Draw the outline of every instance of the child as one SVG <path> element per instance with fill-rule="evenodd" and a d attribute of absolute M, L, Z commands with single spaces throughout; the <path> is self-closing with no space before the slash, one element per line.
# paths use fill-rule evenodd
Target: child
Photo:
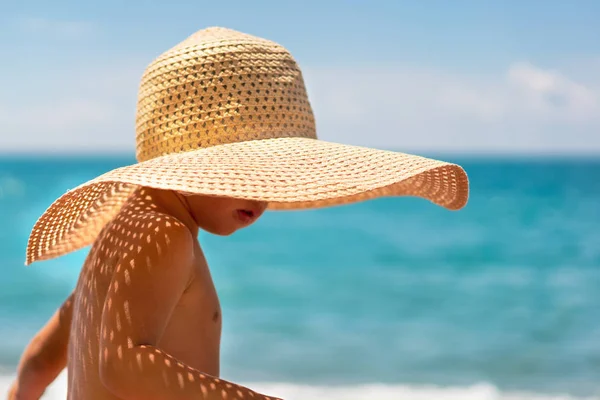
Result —
<path fill-rule="evenodd" d="M 198 238 L 198 228 L 219 235 L 228 235 L 256 221 L 266 209 L 302 209 L 337 205 L 383 196 L 419 196 L 449 209 L 463 208 L 468 198 L 468 182 L 464 170 L 457 165 L 406 154 L 325 142 L 317 139 L 314 119 L 300 70 L 288 50 L 273 42 L 224 28 L 210 28 L 198 32 L 160 56 L 145 70 L 140 87 L 136 131 L 138 163 L 111 171 L 66 193 L 48 208 L 35 225 L 28 244 L 26 264 L 58 256 L 92 244 L 74 291 L 25 350 L 19 365 L 17 379 L 8 397 L 12 399 L 37 399 L 62 370 L 67 366 L 69 399 L 272 399 L 219 377 L 221 318 L 219 302 Z"/>

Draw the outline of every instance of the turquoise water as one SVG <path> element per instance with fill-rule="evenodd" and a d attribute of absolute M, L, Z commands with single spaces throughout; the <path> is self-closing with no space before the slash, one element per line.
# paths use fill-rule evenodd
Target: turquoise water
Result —
<path fill-rule="evenodd" d="M 564 393 L 574 396 L 600 396 L 600 161 L 542 160 L 537 161 L 456 159 L 468 172 L 472 186 L 470 202 L 463 211 L 450 212 L 418 198 L 383 199 L 352 205 L 312 211 L 268 213 L 253 226 L 228 238 L 200 234 L 222 302 L 224 319 L 223 346 L 223 377 L 239 381 L 279 383 L 296 387 L 338 386 L 378 383 L 389 389 L 435 385 L 439 387 L 468 387 L 482 383 L 503 392 L 520 391 L 545 395 Z M 55 260 L 23 266 L 26 240 L 33 223 L 52 201 L 68 189 L 110 169 L 134 161 L 126 158 L 58 159 L 3 158 L 0 167 L 0 370 L 12 375 L 21 350 L 73 287 L 87 249 Z"/>

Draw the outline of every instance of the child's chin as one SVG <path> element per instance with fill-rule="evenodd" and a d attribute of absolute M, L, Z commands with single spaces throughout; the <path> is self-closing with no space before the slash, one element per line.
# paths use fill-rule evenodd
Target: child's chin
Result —
<path fill-rule="evenodd" d="M 239 228 L 231 228 L 227 229 L 223 228 L 214 228 L 210 229 L 204 228 L 202 229 L 211 234 L 219 236 L 229 236 L 239 230 Z"/>

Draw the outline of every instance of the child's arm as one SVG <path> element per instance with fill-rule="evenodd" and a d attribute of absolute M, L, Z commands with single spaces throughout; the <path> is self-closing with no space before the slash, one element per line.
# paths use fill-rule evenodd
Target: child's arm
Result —
<path fill-rule="evenodd" d="M 100 337 L 100 376 L 103 383 L 115 396 L 125 400 L 195 399 L 216 400 L 252 399 L 261 400 L 270 398 L 238 385 L 218 379 L 181 363 L 175 358 L 156 347 L 172 313 L 188 283 L 192 273 L 193 237 L 183 225 L 173 220 L 166 223 L 163 217 L 162 221 L 154 222 L 151 230 L 137 231 L 135 235 L 136 239 L 128 238 L 124 250 L 128 253 L 116 268 L 104 305 Z M 148 224 L 148 220 L 143 220 L 142 225 Z"/>
<path fill-rule="evenodd" d="M 35 335 L 22 354 L 17 370 L 17 378 L 10 391 L 9 399 L 39 399 L 46 389 L 66 366 L 67 360 L 67 351 L 72 314 L 72 300 L 73 294 L 71 294 L 59 308 L 41 330 Z"/>

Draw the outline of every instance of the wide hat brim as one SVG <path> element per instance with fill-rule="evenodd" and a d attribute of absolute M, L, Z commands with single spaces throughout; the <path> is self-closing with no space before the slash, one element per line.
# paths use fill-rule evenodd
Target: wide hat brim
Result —
<path fill-rule="evenodd" d="M 462 167 L 454 164 L 415 155 L 335 143 L 309 138 L 289 137 L 238 142 L 167 155 L 110 171 L 67 192 L 52 204 L 35 224 L 27 247 L 26 264 L 59 256 L 91 244 L 104 225 L 115 216 L 131 194 L 140 186 L 215 196 L 224 196 L 269 202 L 269 209 L 274 210 L 315 208 L 340 205 L 385 196 L 414 196 L 423 198 L 451 210 L 458 210 L 467 204 L 469 188 L 468 178 Z"/>

